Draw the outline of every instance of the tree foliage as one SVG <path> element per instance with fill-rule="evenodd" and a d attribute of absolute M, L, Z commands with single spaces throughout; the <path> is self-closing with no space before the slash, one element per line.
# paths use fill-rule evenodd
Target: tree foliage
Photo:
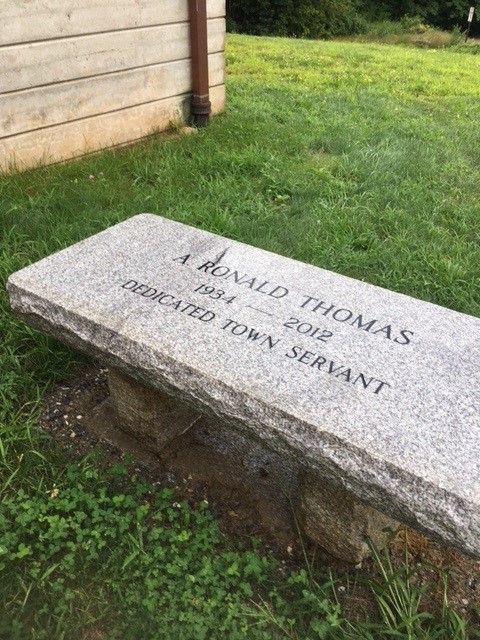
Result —
<path fill-rule="evenodd" d="M 359 33 L 365 30 L 367 20 L 399 20 L 405 16 L 418 16 L 425 23 L 444 29 L 451 29 L 456 26 L 466 29 L 466 20 L 471 0 L 227 0 L 227 14 L 228 26 L 230 30 L 257 35 L 271 35 L 316 38 Z"/>
<path fill-rule="evenodd" d="M 338 35 L 347 35 L 360 32 L 365 27 L 365 22 L 356 9 L 354 0 L 227 0 L 227 15 L 230 29 L 257 35 L 283 35 L 297 37 L 317 38 Z"/>
<path fill-rule="evenodd" d="M 441 28 L 450 29 L 457 25 L 465 27 L 469 8 L 472 3 L 468 0 L 360 0 L 357 6 L 363 12 L 373 19 L 385 19 L 400 20 L 404 15 L 413 16 L 418 16 L 427 23 Z"/>

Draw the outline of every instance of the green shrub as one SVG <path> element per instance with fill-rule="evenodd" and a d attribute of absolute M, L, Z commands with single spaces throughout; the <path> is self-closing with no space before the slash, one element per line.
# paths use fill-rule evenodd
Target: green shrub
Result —
<path fill-rule="evenodd" d="M 308 38 L 324 38 L 333 36 L 350 35 L 364 32 L 366 28 L 366 21 L 359 16 L 350 0 L 309 0 L 297 4 L 293 13 L 290 25 L 290 35 Z"/>
<path fill-rule="evenodd" d="M 294 0 L 227 0 L 227 26 L 230 31 L 234 31 L 256 35 L 288 35 L 288 22 L 294 7 Z"/>
<path fill-rule="evenodd" d="M 400 26 L 403 32 L 408 33 L 420 34 L 425 32 L 429 28 L 428 25 L 424 24 L 419 16 L 414 16 L 404 15 L 400 21 Z"/>
<path fill-rule="evenodd" d="M 368 36 L 381 39 L 390 36 L 403 34 L 403 30 L 401 25 L 399 21 L 385 20 L 380 20 L 372 22 L 368 25 Z"/>
<path fill-rule="evenodd" d="M 349 35 L 363 32 L 366 28 L 366 21 L 357 13 L 353 0 L 227 0 L 227 25 L 229 30 L 256 35 L 264 35 L 291 36 L 305 38 L 323 38 L 341 35 Z"/>

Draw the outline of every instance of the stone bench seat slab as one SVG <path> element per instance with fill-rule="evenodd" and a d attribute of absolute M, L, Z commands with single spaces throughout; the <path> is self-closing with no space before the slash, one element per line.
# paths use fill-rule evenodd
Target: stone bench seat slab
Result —
<path fill-rule="evenodd" d="M 154 215 L 141 214 L 12 274 L 7 284 L 13 310 L 30 325 L 94 357 L 157 390 L 176 395 L 195 408 L 238 427 L 328 479 L 380 511 L 474 557 L 480 557 L 480 320 Z"/>

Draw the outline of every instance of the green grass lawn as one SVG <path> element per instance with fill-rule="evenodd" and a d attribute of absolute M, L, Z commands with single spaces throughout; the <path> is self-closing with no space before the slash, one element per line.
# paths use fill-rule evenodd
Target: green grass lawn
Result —
<path fill-rule="evenodd" d="M 228 36 L 228 110 L 195 136 L 159 136 L 139 145 L 58 166 L 0 178 L 1 280 L 26 264 L 139 212 L 153 212 L 288 256 L 473 315 L 480 315 L 480 128 L 480 57 L 467 52 L 342 42 L 319 42 Z M 72 465 L 34 430 L 38 401 L 46 385 L 63 378 L 78 366 L 81 356 L 23 326 L 10 315 L 6 294 L 2 286 L 0 325 L 0 428 L 1 492 L 0 517 L 0 638 L 137 639 L 266 638 L 387 638 L 402 619 L 399 638 L 474 638 L 474 624 L 468 630 L 448 606 L 430 621 L 414 607 L 416 587 L 410 585 L 404 594 L 405 607 L 390 601 L 388 588 L 380 593 L 399 614 L 378 615 L 378 627 L 346 622 L 330 579 L 312 578 L 307 570 L 284 578 L 273 560 L 262 558 L 253 548 L 233 549 L 225 543 L 208 511 L 172 506 L 172 495 L 163 490 L 153 499 L 143 481 L 127 482 L 121 468 L 108 471 L 91 460 Z"/>

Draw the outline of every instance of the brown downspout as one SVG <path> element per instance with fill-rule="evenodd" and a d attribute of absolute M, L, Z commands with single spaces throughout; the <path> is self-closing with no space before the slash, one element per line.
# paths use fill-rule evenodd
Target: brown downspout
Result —
<path fill-rule="evenodd" d="M 188 0 L 189 4 L 190 30 L 190 37 L 192 64 L 192 113 L 194 122 L 197 126 L 202 127 L 208 124 L 209 116 L 211 109 L 211 103 L 209 99 L 207 23 L 206 0 Z"/>

